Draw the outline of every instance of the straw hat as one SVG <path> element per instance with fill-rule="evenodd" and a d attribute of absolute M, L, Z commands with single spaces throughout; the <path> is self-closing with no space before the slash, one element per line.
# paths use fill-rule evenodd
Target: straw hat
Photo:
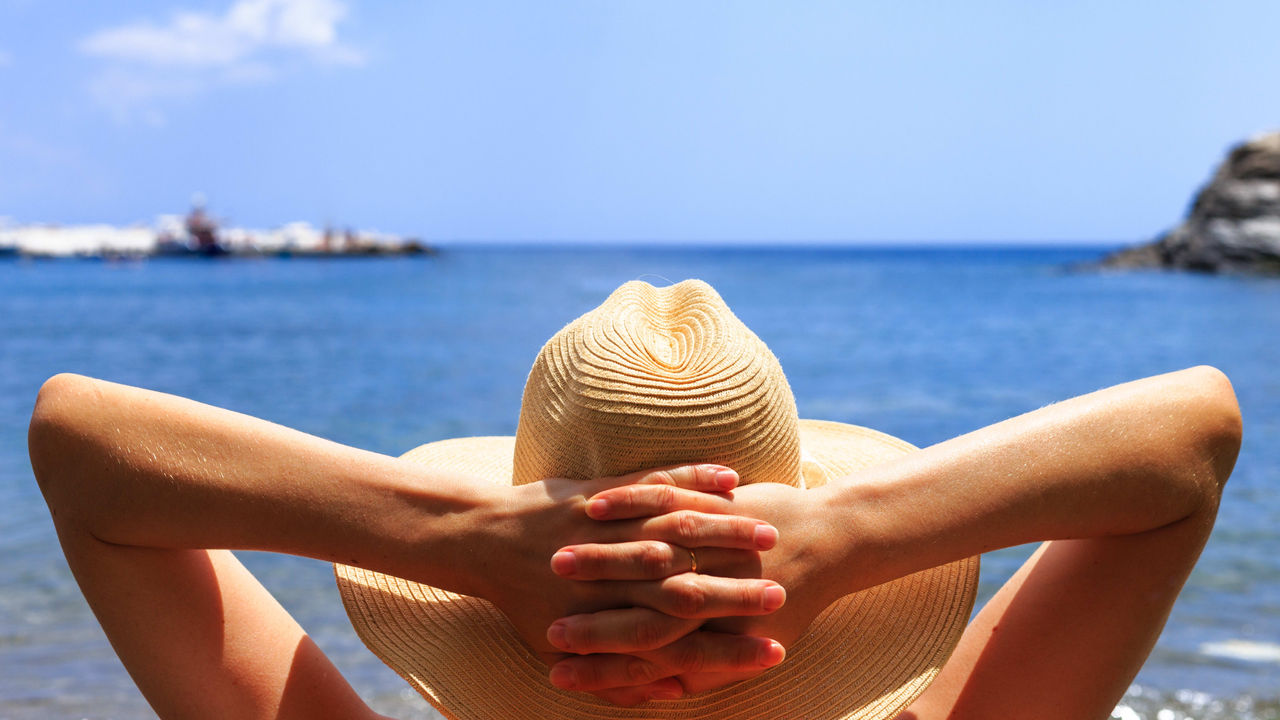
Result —
<path fill-rule="evenodd" d="M 516 437 L 477 437 L 431 442 L 403 456 L 434 467 L 523 484 L 549 477 L 586 479 L 691 461 L 719 463 L 737 469 L 743 482 L 777 482 L 811 488 L 913 450 L 910 444 L 870 429 L 838 423 L 798 419 L 794 400 L 777 359 L 704 282 L 688 281 L 661 290 L 636 281 L 620 287 L 599 307 L 567 325 L 543 347 L 527 380 Z M 547 680 L 548 668 L 519 637 L 500 611 L 488 602 L 355 567 L 335 565 L 338 585 L 349 617 L 362 640 L 448 718 L 456 720 L 597 720 L 601 718 L 863 720 L 891 718 L 921 693 L 951 654 L 969 617 L 976 591 L 978 560 L 972 557 L 846 596 L 828 607 L 791 648 L 784 663 L 748 681 L 678 700 L 652 702 L 633 708 L 620 708 L 588 695 L 557 690 Z"/>

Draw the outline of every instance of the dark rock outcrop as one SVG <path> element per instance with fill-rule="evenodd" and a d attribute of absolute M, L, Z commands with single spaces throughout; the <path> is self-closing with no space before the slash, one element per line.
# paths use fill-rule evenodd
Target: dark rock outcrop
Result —
<path fill-rule="evenodd" d="M 1200 190 L 1184 222 L 1151 243 L 1120 251 L 1101 260 L 1102 267 L 1123 268 L 1168 268 L 1212 272 L 1254 272 L 1280 274 L 1280 131 L 1259 136 L 1233 148 L 1208 185 Z"/>

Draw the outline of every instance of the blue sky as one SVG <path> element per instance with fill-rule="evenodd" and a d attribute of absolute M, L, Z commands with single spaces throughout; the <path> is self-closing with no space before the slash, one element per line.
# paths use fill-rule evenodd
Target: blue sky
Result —
<path fill-rule="evenodd" d="M 237 224 L 266 228 L 295 220 L 358 226 L 437 240 L 554 240 L 1126 242 L 1147 238 L 1176 221 L 1227 146 L 1258 132 L 1280 127 L 1280 3 L 782 2 L 340 2 L 336 0 L 187 0 L 118 3 L 0 0 L 0 214 L 16 222 L 149 222 L 157 213 L 185 211 L 193 192 L 204 192 L 213 213 Z"/>

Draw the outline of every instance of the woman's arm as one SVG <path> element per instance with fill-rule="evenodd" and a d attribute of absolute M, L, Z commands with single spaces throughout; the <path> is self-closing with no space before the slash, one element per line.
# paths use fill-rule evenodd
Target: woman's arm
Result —
<path fill-rule="evenodd" d="M 963 698 L 972 703 L 1012 695 L 1024 701 L 1058 667 L 1060 679 L 1090 671 L 1108 676 L 1105 692 L 1081 693 L 1063 717 L 1083 717 L 1103 706 L 1109 709 L 1149 651 L 1212 526 L 1222 488 L 1233 467 L 1241 436 L 1240 415 L 1228 380 L 1213 368 L 1195 368 L 1114 387 L 1050 406 L 931 447 L 821 489 L 804 491 L 759 484 L 736 489 L 731 499 L 638 487 L 609 489 L 594 498 L 588 509 L 598 519 L 633 517 L 680 507 L 738 513 L 769 520 L 781 532 L 779 546 L 761 558 L 760 576 L 778 580 L 788 591 L 787 606 L 773 617 L 709 623 L 790 642 L 835 598 L 909 573 L 990 550 L 1040 540 L 1057 540 L 1043 548 L 982 613 L 937 685 L 922 700 L 920 717 L 942 717 Z M 562 648 L 576 653 L 603 650 L 622 622 L 666 622 L 659 616 L 627 617 L 614 613 L 559 620 Z M 578 577 L 639 576 L 630 545 L 573 547 Z M 565 660 L 585 686 L 620 682 L 609 655 Z M 1049 634 L 1026 614 L 1034 607 L 1041 618 L 1078 619 L 1065 636 Z M 972 690 L 978 669 L 991 667 L 1001 657 L 1001 670 L 982 694 Z M 706 571 L 738 575 L 751 569 L 732 563 L 717 569 L 714 552 L 707 552 Z M 691 690 L 721 685 L 732 676 L 687 677 Z M 1089 678 L 1078 677 L 1063 688 L 1086 688 Z M 1048 711 L 1027 712 L 1017 714 L 1050 718 Z"/>
<path fill-rule="evenodd" d="M 699 617 L 767 612 L 765 592 L 773 583 L 689 577 L 661 582 L 612 583 L 592 589 L 555 577 L 548 562 L 560 538 L 640 538 L 758 550 L 758 520 L 682 514 L 604 530 L 585 516 L 585 495 L 620 482 L 657 481 L 711 491 L 729 489 L 737 479 L 710 466 L 678 468 L 665 473 L 581 483 L 560 479 L 513 489 L 457 476 L 334 443 L 253 418 L 168 395 L 77 376 L 60 375 L 41 388 L 28 434 L 32 464 L 73 572 L 117 652 L 157 711 L 167 717 L 221 717 L 350 715 L 363 706 L 298 626 L 225 549 L 276 551 L 363 566 L 494 600 L 535 648 L 554 652 L 543 637 L 549 621 L 566 612 L 641 604 L 678 613 L 692 593 L 709 600 L 691 614 Z M 689 630 L 699 621 L 685 618 Z"/>

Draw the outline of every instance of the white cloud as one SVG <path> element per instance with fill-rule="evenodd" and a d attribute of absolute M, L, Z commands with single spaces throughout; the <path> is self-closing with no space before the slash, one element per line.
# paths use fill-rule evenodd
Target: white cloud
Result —
<path fill-rule="evenodd" d="M 0 48 L 0 68 L 4 68 L 9 67 L 12 63 L 12 56 L 7 52 Z"/>
<path fill-rule="evenodd" d="M 239 0 L 221 16 L 198 12 L 176 12 L 165 25 L 156 25 L 146 21 L 102 30 L 83 40 L 79 48 L 87 54 L 115 60 L 151 65 L 182 65 L 196 67 L 228 67 L 272 50 L 304 51 L 321 60 L 359 64 L 362 60 L 362 55 L 338 42 L 337 25 L 346 15 L 346 8 L 336 0 Z"/>
<path fill-rule="evenodd" d="M 238 0 L 222 14 L 185 11 L 175 12 L 165 24 L 142 21 L 101 30 L 85 38 L 79 45 L 81 52 L 107 62 L 90 84 L 90 94 L 119 120 L 159 118 L 158 101 L 194 95 L 215 87 L 267 82 L 307 64 L 360 65 L 365 61 L 362 53 L 340 41 L 337 27 L 348 11 L 339 0 Z"/>

